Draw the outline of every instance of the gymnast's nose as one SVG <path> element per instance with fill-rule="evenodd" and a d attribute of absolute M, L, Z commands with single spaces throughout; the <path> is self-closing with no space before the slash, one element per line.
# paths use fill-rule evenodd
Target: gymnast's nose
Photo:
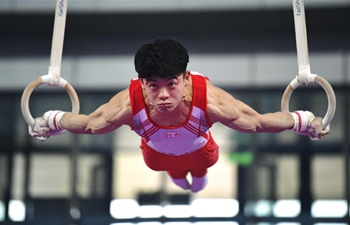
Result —
<path fill-rule="evenodd" d="M 169 95 L 169 93 L 167 89 L 165 88 L 161 88 L 159 91 L 159 99 L 164 100 L 168 99 Z"/>

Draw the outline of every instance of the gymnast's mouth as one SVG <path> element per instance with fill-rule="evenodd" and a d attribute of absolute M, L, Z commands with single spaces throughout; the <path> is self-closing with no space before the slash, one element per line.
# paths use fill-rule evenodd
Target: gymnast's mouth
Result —
<path fill-rule="evenodd" d="M 159 104 L 158 105 L 158 106 L 163 107 L 168 107 L 172 105 L 171 103 L 161 103 Z"/>

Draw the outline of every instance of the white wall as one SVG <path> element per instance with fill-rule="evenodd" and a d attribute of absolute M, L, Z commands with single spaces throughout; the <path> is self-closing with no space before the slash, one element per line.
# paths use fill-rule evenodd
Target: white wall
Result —
<path fill-rule="evenodd" d="M 292 7 L 292 0 L 217 0 L 213 1 L 193 0 L 107 0 L 69 0 L 69 11 L 82 12 L 105 12 L 109 11 L 120 12 L 131 12 L 164 11 L 170 11 L 219 10 L 260 9 L 283 8 Z M 54 10 L 56 0 L 0 0 L 0 12 L 6 12 L 17 13 L 22 12 L 33 13 Z M 349 0 L 334 0 L 330 1 L 320 0 L 305 0 L 305 7 L 318 7 L 341 6 L 350 5 Z"/>
<path fill-rule="evenodd" d="M 298 70 L 296 54 L 292 53 L 280 53 L 276 54 L 266 53 L 258 54 L 190 54 L 190 61 L 188 69 L 202 73 L 210 77 L 213 83 L 219 86 L 278 86 L 286 86 L 297 74 Z M 61 76 L 76 88 L 89 89 L 107 89 L 126 88 L 130 80 L 136 76 L 133 63 L 133 55 L 126 55 L 124 56 L 99 56 L 63 57 Z M 0 58 L 0 90 L 22 90 L 31 82 L 38 77 L 48 73 L 49 60 L 49 56 L 37 58 Z M 310 63 L 312 72 L 321 76 L 330 82 L 331 85 L 341 84 L 350 82 L 350 56 L 349 52 L 345 53 L 337 52 L 326 52 L 322 53 L 310 53 Z"/>

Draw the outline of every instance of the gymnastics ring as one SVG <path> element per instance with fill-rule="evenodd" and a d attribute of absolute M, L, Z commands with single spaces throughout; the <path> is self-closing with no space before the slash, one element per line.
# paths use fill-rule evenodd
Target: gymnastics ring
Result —
<path fill-rule="evenodd" d="M 287 86 L 287 87 L 283 95 L 281 103 L 281 111 L 285 112 L 289 112 L 289 104 L 290 98 L 294 90 L 299 86 L 311 83 L 317 83 L 323 88 L 327 95 L 328 103 L 328 107 L 327 112 L 322 121 L 322 128 L 324 129 L 329 125 L 333 118 L 335 113 L 336 107 L 336 97 L 333 89 L 331 85 L 323 78 L 317 75 L 313 74 L 305 75 L 306 74 L 302 74 L 298 76 Z"/>
<path fill-rule="evenodd" d="M 44 76 L 37 78 L 26 87 L 22 95 L 21 102 L 21 108 L 22 114 L 27 124 L 31 127 L 33 127 L 34 123 L 34 118 L 33 118 L 29 108 L 29 100 L 33 90 L 42 84 L 46 84 L 54 86 L 57 86 L 65 89 L 69 95 L 72 105 L 72 112 L 78 114 L 80 110 L 80 106 L 79 99 L 73 87 L 66 81 L 62 78 L 60 78 L 56 79 L 52 84 L 52 75 L 44 75 Z M 57 135 L 62 133 L 66 131 L 64 130 L 56 132 L 53 132 L 50 134 Z"/>

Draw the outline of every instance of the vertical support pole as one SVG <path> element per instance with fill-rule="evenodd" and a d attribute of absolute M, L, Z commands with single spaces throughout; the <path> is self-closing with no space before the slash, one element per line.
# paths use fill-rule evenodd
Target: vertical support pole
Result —
<path fill-rule="evenodd" d="M 24 176 L 24 180 L 23 185 L 24 183 L 23 189 L 24 197 L 24 201 L 26 208 L 26 221 L 32 221 L 34 218 L 34 214 L 33 203 L 29 193 L 30 186 L 31 182 L 30 178 L 31 164 L 31 152 L 33 148 L 32 144 L 30 142 L 32 138 L 31 136 L 27 135 L 26 142 L 26 146 L 24 150 L 24 172 L 23 170 Z"/>
<path fill-rule="evenodd" d="M 350 101 L 349 97 L 350 93 L 348 89 L 350 88 L 348 87 L 347 87 L 344 94 L 345 94 L 344 101 L 344 121 L 345 127 L 344 125 L 345 132 L 344 130 L 343 146 L 345 157 L 345 186 L 345 194 L 347 202 L 347 212 L 349 212 L 350 196 L 350 167 L 349 163 L 350 159 L 350 155 L 349 142 L 348 137 L 350 137 L 350 127 L 349 129 L 350 123 L 349 117 L 350 111 L 350 106 L 349 108 Z M 350 213 L 347 213 L 347 224 L 350 224 Z"/>
<path fill-rule="evenodd" d="M 307 139 L 307 140 L 303 139 L 302 141 L 302 136 L 299 137 L 299 142 L 297 143 L 300 148 L 298 153 L 299 157 L 299 177 L 300 181 L 299 192 L 299 197 L 301 205 L 301 213 L 310 218 L 311 218 L 311 207 L 313 199 L 311 188 L 312 173 L 311 168 L 311 159 L 313 154 L 311 150 L 312 149 L 310 145 L 311 140 Z M 300 108 L 306 108 L 313 104 L 312 103 L 309 98 L 298 101 L 302 104 L 299 105 Z"/>
<path fill-rule="evenodd" d="M 7 178 L 7 182 L 5 185 L 5 196 L 4 200 L 5 208 L 5 222 L 9 222 L 10 221 L 9 214 L 9 207 L 12 194 L 13 173 L 13 165 L 14 155 L 13 151 L 9 145 L 6 149 L 7 161 L 7 166 L 6 170 L 7 174 L 6 176 Z"/>
<path fill-rule="evenodd" d="M 15 115 L 16 110 L 17 108 L 14 103 L 16 102 L 12 100 L 13 96 L 7 97 L 9 96 L 1 96 L 4 98 L 2 103 L 6 107 L 2 107 L 2 111 L 0 115 L 4 114 L 4 121 L 1 121 L 4 127 L 6 125 L 6 133 L 0 141 L 1 147 L 4 151 L 6 155 L 7 162 L 6 167 L 6 179 L 7 181 L 4 186 L 4 193 L 5 215 L 5 222 L 10 222 L 9 213 L 9 209 L 10 201 L 12 197 L 13 173 L 15 142 L 15 130 L 16 118 L 12 116 L 8 122 L 8 115 Z"/>
<path fill-rule="evenodd" d="M 350 206 L 349 208 L 350 200 L 350 149 L 349 142 L 348 138 L 350 137 L 350 119 L 348 115 L 350 115 L 350 106 L 349 108 L 350 101 L 349 94 L 350 96 L 349 86 L 347 83 L 344 88 L 344 92 L 343 94 L 344 98 L 343 102 L 344 112 L 343 114 L 344 116 L 342 120 L 345 125 L 344 124 L 343 138 L 342 143 L 344 155 L 345 163 L 345 196 L 347 203 L 347 209 L 346 220 L 347 224 L 350 224 L 350 212 L 349 214 Z M 342 53 L 342 61 L 343 59 L 342 66 L 343 76 L 344 80 L 346 80 L 349 72 L 349 67 L 348 58 L 346 53 Z"/>
<path fill-rule="evenodd" d="M 79 153 L 78 148 L 79 150 L 79 138 L 75 136 L 77 135 L 72 135 L 71 142 L 72 150 L 70 155 L 71 169 L 71 190 L 70 207 L 70 211 L 69 209 L 70 214 L 70 218 L 71 224 L 78 224 L 81 217 L 80 209 L 79 204 L 77 192 L 77 184 L 78 174 L 77 176 L 78 171 L 77 160 L 77 156 Z"/>
<path fill-rule="evenodd" d="M 309 144 L 305 143 L 305 147 L 300 149 L 299 156 L 299 164 L 300 162 L 299 171 L 300 182 L 299 191 L 299 197 L 301 205 L 301 213 L 309 217 L 311 216 L 311 206 L 313 199 L 310 186 L 312 177 L 311 174 L 311 155 L 312 153 L 310 151 Z"/>

